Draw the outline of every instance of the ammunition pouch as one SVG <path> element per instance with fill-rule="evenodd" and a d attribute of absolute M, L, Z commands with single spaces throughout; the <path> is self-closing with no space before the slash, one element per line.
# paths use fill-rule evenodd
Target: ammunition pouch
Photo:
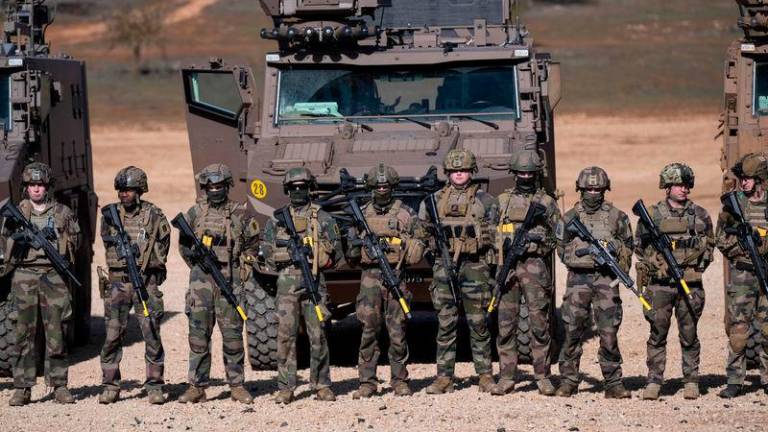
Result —
<path fill-rule="evenodd" d="M 589 244 L 583 240 L 577 237 L 575 238 L 564 247 L 563 263 L 570 269 L 585 269 L 587 270 L 595 268 L 595 263 L 592 255 L 588 252 Z"/>
<path fill-rule="evenodd" d="M 422 241 L 414 239 L 410 239 L 407 243 L 405 261 L 409 265 L 415 265 L 419 263 L 423 257 L 425 250 L 425 245 Z"/>
<path fill-rule="evenodd" d="M 479 235 L 479 231 L 475 225 L 455 225 L 444 225 L 442 228 L 447 238 L 448 238 L 450 250 L 455 253 L 455 252 L 460 245 L 461 248 L 460 253 L 465 254 L 476 254 L 480 248 Z"/>
<path fill-rule="evenodd" d="M 105 299 L 109 298 L 110 286 L 110 281 L 107 272 L 101 266 L 97 266 L 97 273 L 99 290 L 100 298 Z"/>

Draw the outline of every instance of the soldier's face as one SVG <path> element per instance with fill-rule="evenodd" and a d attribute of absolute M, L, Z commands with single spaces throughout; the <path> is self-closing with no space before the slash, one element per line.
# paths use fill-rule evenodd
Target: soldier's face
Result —
<path fill-rule="evenodd" d="M 128 189 L 122 189 L 118 191 L 118 197 L 120 201 L 123 206 L 128 207 L 133 206 L 137 201 L 137 196 L 138 194 L 136 190 Z"/>
<path fill-rule="evenodd" d="M 449 175 L 449 179 L 451 183 L 457 186 L 462 186 L 469 182 L 471 178 L 471 171 L 452 171 Z"/>
<path fill-rule="evenodd" d="M 673 185 L 668 188 L 668 194 L 669 198 L 675 201 L 680 202 L 686 202 L 690 193 L 690 188 L 686 185 Z"/>
<path fill-rule="evenodd" d="M 32 202 L 39 202 L 43 200 L 45 196 L 47 190 L 47 186 L 43 184 L 36 183 L 34 184 L 29 184 L 27 187 L 27 194 Z"/>
<path fill-rule="evenodd" d="M 748 193 L 752 193 L 755 188 L 756 182 L 754 178 L 748 177 L 744 177 L 739 179 L 739 184 L 742 191 Z"/>

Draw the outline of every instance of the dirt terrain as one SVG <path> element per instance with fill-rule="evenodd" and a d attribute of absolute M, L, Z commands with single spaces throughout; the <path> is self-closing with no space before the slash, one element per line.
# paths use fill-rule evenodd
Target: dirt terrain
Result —
<path fill-rule="evenodd" d="M 182 311 L 187 272 L 174 248 L 169 267 L 171 275 L 163 287 L 168 318 L 161 329 L 166 351 L 167 388 L 172 401 L 161 407 L 148 406 L 141 389 L 144 373 L 143 346 L 135 326 L 129 333 L 122 366 L 125 387 L 119 403 L 107 407 L 98 405 L 100 374 L 98 355 L 103 334 L 103 306 L 94 292 L 94 343 L 76 350 L 70 372 L 70 385 L 78 401 L 74 407 L 54 404 L 42 384 L 34 388 L 32 405 L 14 410 L 6 406 L 12 390 L 11 379 L 0 379 L 0 411 L 4 430 L 200 430 L 404 430 L 509 431 L 552 430 L 584 431 L 595 430 L 765 430 L 767 396 L 761 391 L 755 371 L 750 372 L 748 394 L 730 402 L 719 399 L 715 394 L 725 385 L 724 370 L 726 340 L 723 329 L 722 265 L 720 254 L 705 276 L 708 301 L 700 326 L 703 349 L 701 372 L 704 397 L 693 402 L 682 399 L 680 377 L 680 352 L 676 330 L 671 330 L 667 374 L 671 379 L 660 402 L 645 402 L 638 399 L 646 371 L 644 356 L 648 328 L 635 299 L 624 290 L 625 317 L 620 333 L 626 383 L 634 393 L 632 401 L 604 401 L 596 356 L 596 339 L 587 342 L 582 363 L 584 378 L 580 393 L 572 399 L 544 398 L 535 393 L 530 366 L 522 366 L 519 392 L 502 398 L 478 393 L 474 383 L 465 379 L 474 373 L 467 359 L 458 365 L 459 390 L 449 395 L 431 396 L 424 393 L 436 370 L 429 359 L 416 358 L 410 370 L 417 394 L 410 398 L 396 398 L 387 390 L 384 396 L 367 401 L 351 400 L 358 381 L 355 367 L 333 365 L 332 376 L 339 399 L 335 404 L 312 401 L 305 381 L 298 390 L 300 400 L 286 407 L 275 406 L 270 396 L 276 389 L 274 372 L 247 372 L 247 385 L 256 397 L 255 405 L 246 407 L 230 401 L 227 387 L 223 382 L 220 337 L 214 337 L 213 385 L 208 392 L 211 402 L 187 407 L 174 401 L 184 389 L 187 366 L 187 321 Z M 568 207 L 574 202 L 573 182 L 579 169 L 589 164 L 601 165 L 612 176 L 613 190 L 608 197 L 626 211 L 639 196 L 650 202 L 658 199 L 657 178 L 659 169 L 670 160 L 685 160 L 698 173 L 693 198 L 716 213 L 719 178 L 719 142 L 714 141 L 716 116 L 697 116 L 672 119 L 568 116 L 559 118 L 557 126 L 558 181 Z M 181 127 L 149 131 L 98 129 L 93 132 L 97 190 L 103 205 L 113 199 L 112 178 L 117 169 L 129 163 L 143 167 L 149 173 L 150 191 L 145 198 L 161 206 L 169 218 L 191 205 L 195 196 L 185 130 Z M 561 266 L 557 286 L 559 298 L 564 291 L 564 273 Z M 103 264 L 103 247 L 98 240 L 95 262 Z M 337 343 L 353 347 L 358 343 L 354 335 Z M 385 383 L 388 379 L 388 367 L 381 367 L 378 375 Z M 306 380 L 307 370 L 302 370 L 299 377 Z"/>

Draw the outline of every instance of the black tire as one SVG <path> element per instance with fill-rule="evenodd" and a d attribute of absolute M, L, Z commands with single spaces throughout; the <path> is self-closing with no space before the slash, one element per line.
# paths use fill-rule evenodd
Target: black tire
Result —
<path fill-rule="evenodd" d="M 249 360 L 252 370 L 277 370 L 277 318 L 275 297 L 257 283 L 254 288 L 245 290 L 245 304 L 247 316 L 246 327 Z"/>
<path fill-rule="evenodd" d="M 12 375 L 12 358 L 15 347 L 15 338 L 14 323 L 11 316 L 13 309 L 12 301 L 8 300 L 0 302 L 0 376 L 4 377 L 8 377 Z"/>

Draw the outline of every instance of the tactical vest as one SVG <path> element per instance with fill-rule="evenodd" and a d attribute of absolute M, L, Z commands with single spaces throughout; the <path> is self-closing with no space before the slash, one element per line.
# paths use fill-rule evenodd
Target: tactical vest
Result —
<path fill-rule="evenodd" d="M 612 204 L 604 201 L 599 210 L 591 214 L 585 210 L 580 201 L 574 206 L 574 210 L 579 219 L 589 231 L 596 240 L 607 242 L 617 238 L 617 220 L 611 217 Z M 582 269 L 591 269 L 595 268 L 594 258 L 591 254 L 586 254 L 580 257 L 575 254 L 576 250 L 589 247 L 589 244 L 577 237 L 573 237 L 572 241 L 576 248 L 566 248 L 564 260 L 569 268 Z"/>
<path fill-rule="evenodd" d="M 759 203 L 751 203 L 747 197 L 740 193 L 739 203 L 741 206 L 746 219 L 760 237 L 763 242 L 768 241 L 768 204 L 765 200 Z M 735 261 L 742 262 L 750 266 L 752 265 L 751 261 L 746 254 Z"/>
<path fill-rule="evenodd" d="M 542 199 L 545 194 L 544 190 L 539 190 L 530 195 L 520 194 L 507 190 L 500 198 L 500 218 L 497 230 L 501 235 L 496 237 L 498 245 L 502 245 L 505 239 L 514 237 L 514 233 L 520 226 L 524 220 L 532 201 L 544 204 Z M 547 228 L 540 223 L 536 223 L 529 233 L 545 236 L 547 233 Z M 499 260 L 503 259 L 500 255 Z"/>
<path fill-rule="evenodd" d="M 39 229 L 49 227 L 53 229 L 56 234 L 57 240 L 50 242 L 57 247 L 59 254 L 71 261 L 74 259 L 74 251 L 70 250 L 69 237 L 64 216 L 64 207 L 56 202 L 51 203 L 49 208 L 41 214 L 35 214 L 32 210 L 32 203 L 28 200 L 23 200 L 18 206 L 23 216 Z M 41 247 L 39 250 L 29 247 L 27 251 L 26 256 L 15 259 L 15 263 L 21 263 L 31 265 L 42 265 L 50 263 Z M 6 251 L 12 251 L 15 242 L 9 238 L 6 247 Z"/>
<path fill-rule="evenodd" d="M 140 267 L 145 260 L 149 258 L 145 255 L 153 253 L 148 248 L 151 237 L 158 235 L 155 231 L 157 227 L 152 219 L 153 207 L 146 203 L 142 203 L 138 212 L 133 215 L 127 214 L 122 206 L 118 204 L 121 221 L 131 243 L 136 245 L 139 253 L 136 260 Z M 122 260 L 118 259 L 115 246 L 111 246 L 106 249 L 106 263 L 109 268 L 117 269 L 124 268 L 128 265 Z M 116 230 L 110 227 L 110 235 L 116 235 Z"/>
<path fill-rule="evenodd" d="M 679 265 L 686 267 L 695 266 L 701 253 L 699 248 L 702 247 L 701 238 L 707 234 L 697 231 L 696 223 L 697 221 L 695 209 L 692 205 L 682 211 L 673 211 L 665 202 L 660 202 L 654 208 L 654 217 L 655 221 L 658 225 L 660 231 L 668 236 L 672 242 L 672 253 Z M 765 214 L 761 217 L 765 220 Z"/>
<path fill-rule="evenodd" d="M 387 259 L 390 264 L 395 264 L 400 261 L 404 252 L 404 238 L 403 233 L 408 229 L 398 218 L 403 203 L 399 200 L 395 200 L 386 213 L 379 214 L 371 203 L 367 204 L 363 211 L 366 220 L 371 230 L 375 234 L 388 245 L 388 250 L 385 251 Z M 360 259 L 363 264 L 375 264 L 364 250 Z"/>
<path fill-rule="evenodd" d="M 459 253 L 464 254 L 477 254 L 479 250 L 479 243 L 478 238 L 481 232 L 480 221 L 484 215 L 476 213 L 476 196 L 480 186 L 472 184 L 462 191 L 449 186 L 442 189 L 440 197 L 437 203 L 438 211 L 445 233 L 449 240 L 450 249 L 453 254 Z M 456 250 L 461 245 L 460 251 Z"/>
<path fill-rule="evenodd" d="M 317 213 L 321 208 L 315 204 L 310 204 L 308 211 L 299 212 L 292 207 L 289 207 L 297 233 L 303 240 L 304 244 L 309 246 L 313 252 L 313 256 L 318 256 L 319 248 L 321 247 L 319 239 L 319 225 Z M 273 252 L 273 258 L 275 262 L 283 264 L 290 263 L 291 258 L 290 253 L 287 247 L 279 247 L 275 246 Z M 275 236 L 277 240 L 285 241 L 289 240 L 289 236 L 285 227 L 280 226 L 276 231 Z M 310 257 L 309 261 L 313 264 L 313 272 L 318 273 L 313 261 Z"/>
<path fill-rule="evenodd" d="M 214 207 L 206 202 L 197 203 L 198 211 L 195 216 L 194 224 L 193 228 L 197 237 L 201 239 L 202 243 L 211 249 L 221 263 L 228 263 L 232 262 L 236 239 L 236 235 L 232 231 L 232 222 L 233 214 L 238 208 L 238 204 L 229 200 L 226 204 L 220 207 Z"/>

